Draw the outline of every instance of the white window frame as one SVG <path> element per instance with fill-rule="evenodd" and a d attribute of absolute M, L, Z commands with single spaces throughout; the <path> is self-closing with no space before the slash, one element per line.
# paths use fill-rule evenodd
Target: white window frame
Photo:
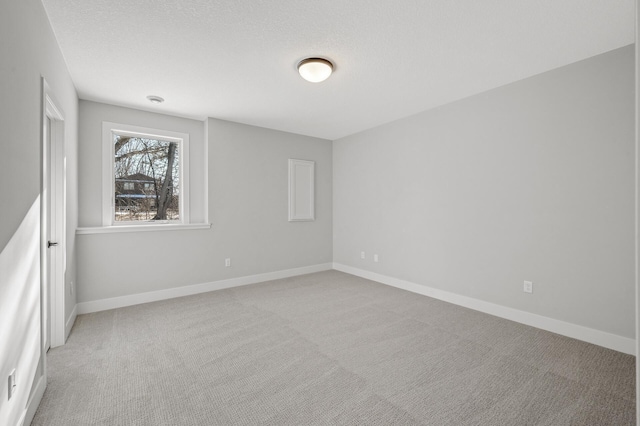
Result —
<path fill-rule="evenodd" d="M 172 227 L 190 224 L 189 205 L 189 134 L 117 123 L 103 122 L 102 126 L 103 146 L 102 205 L 102 221 L 104 227 L 133 228 L 150 228 L 161 229 L 167 227 Z M 133 137 L 138 137 L 178 143 L 180 187 L 180 220 L 150 221 L 129 221 L 125 222 L 115 221 L 115 183 L 114 164 L 115 158 L 113 138 L 114 134 Z"/>

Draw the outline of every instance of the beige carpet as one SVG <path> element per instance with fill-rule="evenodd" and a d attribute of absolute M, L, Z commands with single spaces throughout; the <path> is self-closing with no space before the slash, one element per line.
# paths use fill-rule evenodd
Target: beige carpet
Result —
<path fill-rule="evenodd" d="M 635 420 L 635 358 L 627 355 L 334 271 L 330 271 L 233 289 L 79 316 L 66 346 L 49 350 L 49 384 L 33 425 L 524 425 L 633 425 Z"/>

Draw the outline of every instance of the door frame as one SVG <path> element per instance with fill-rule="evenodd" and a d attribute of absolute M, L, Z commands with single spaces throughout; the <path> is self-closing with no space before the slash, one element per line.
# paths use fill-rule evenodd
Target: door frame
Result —
<path fill-rule="evenodd" d="M 41 237 L 42 241 L 42 286 L 41 290 L 42 306 L 42 312 L 43 350 L 46 350 L 47 331 L 49 331 L 51 348 L 65 344 L 65 302 L 66 241 L 66 169 L 64 129 L 64 114 L 53 94 L 47 82 L 43 76 L 42 81 L 43 92 L 42 97 L 43 102 L 42 109 L 42 199 Z M 59 243 L 54 247 L 48 248 L 48 240 Z M 47 130 L 50 135 L 50 146 L 47 146 Z M 47 269 L 47 256 L 50 256 L 48 264 L 50 269 Z M 50 123 L 50 130 L 47 125 L 47 118 Z M 50 288 L 52 294 L 47 294 Z"/>
<path fill-rule="evenodd" d="M 32 421 L 46 389 L 47 381 L 46 337 L 48 327 L 51 331 L 51 347 L 62 345 L 65 341 L 64 312 L 64 279 L 66 259 L 64 253 L 66 249 L 65 232 L 66 213 L 65 150 L 64 115 L 45 78 L 41 77 L 41 84 L 41 175 L 40 202 L 40 332 L 40 358 L 24 414 L 20 424 L 27 425 Z M 55 217 L 51 217 L 53 235 L 59 239 L 59 245 L 55 251 L 59 253 L 55 258 L 56 271 L 53 279 L 51 303 L 47 304 L 47 293 L 49 286 L 49 272 L 47 268 L 47 259 L 48 251 L 54 251 L 47 248 L 49 215 L 53 213 Z M 56 196 L 52 200 L 49 193 L 50 183 L 55 185 Z M 51 325 L 46 316 L 51 309 Z M 50 119 L 51 129 L 47 125 L 47 119 Z M 50 144 L 46 142 L 50 133 Z"/>

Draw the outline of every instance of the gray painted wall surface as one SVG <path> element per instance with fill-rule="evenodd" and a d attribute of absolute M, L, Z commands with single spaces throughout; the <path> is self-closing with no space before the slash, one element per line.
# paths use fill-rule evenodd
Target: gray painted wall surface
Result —
<path fill-rule="evenodd" d="M 635 111 L 635 158 L 636 170 L 635 193 L 636 206 L 635 215 L 635 267 L 636 313 L 636 417 L 637 415 L 636 423 L 640 424 L 640 390 L 640 342 L 638 338 L 640 329 L 640 277 L 639 273 L 640 263 L 639 239 L 640 213 L 640 126 L 640 94 L 638 90 L 640 86 L 640 1 L 636 0 L 636 23 L 635 46 L 635 82 L 636 86 Z"/>
<path fill-rule="evenodd" d="M 149 121 L 172 124 L 166 130 L 183 131 L 177 127 L 195 124 L 208 142 L 209 183 L 209 220 L 212 224 L 211 229 L 108 234 L 79 235 L 79 278 L 78 301 L 82 302 L 140 293 L 331 262 L 332 258 L 332 145 L 329 141 L 213 119 L 205 123 L 83 101 L 80 105 L 80 132 L 82 143 L 80 151 L 81 196 L 80 221 L 83 225 L 98 225 L 100 214 L 101 121 L 112 121 L 154 127 Z M 288 223 L 288 157 L 316 161 L 316 222 Z M 232 267 L 224 267 L 224 258 L 232 258 Z"/>
<path fill-rule="evenodd" d="M 77 96 L 41 2 L 36 0 L 3 1 L 0 6 L 0 50 L 2 54 L 0 73 L 2 80 L 0 87 L 0 128 L 3 134 L 0 161 L 0 218 L 0 354 L 0 375 L 2 382 L 0 389 L 0 424 L 14 425 L 23 413 L 38 363 L 40 347 L 40 203 L 39 199 L 41 183 L 41 76 L 45 76 L 65 115 L 67 170 L 67 259 L 65 303 L 68 317 L 75 305 L 75 296 L 70 294 L 70 282 L 75 280 L 75 231 L 77 220 L 76 162 L 77 158 Z M 13 399 L 7 400 L 7 376 L 16 367 L 17 388 Z"/>
<path fill-rule="evenodd" d="M 635 337 L 634 290 L 634 49 L 630 46 L 342 139 L 334 142 L 334 261 L 343 264 L 631 338 Z M 533 294 L 523 293 L 523 280 L 534 281 Z M 372 262 L 373 253 L 380 254 L 380 263 Z M 360 259 L 360 251 L 366 251 L 367 259 Z"/>
<path fill-rule="evenodd" d="M 205 169 L 204 148 L 205 139 L 203 122 L 189 119 L 165 115 L 89 101 L 81 100 L 79 114 L 79 136 L 81 141 L 80 150 L 79 174 L 82 178 L 79 189 L 80 196 L 79 211 L 79 227 L 94 227 L 102 225 L 102 121 L 184 133 L 189 134 L 190 155 L 190 214 L 192 223 L 204 223 L 204 203 L 205 181 L 203 177 Z"/>

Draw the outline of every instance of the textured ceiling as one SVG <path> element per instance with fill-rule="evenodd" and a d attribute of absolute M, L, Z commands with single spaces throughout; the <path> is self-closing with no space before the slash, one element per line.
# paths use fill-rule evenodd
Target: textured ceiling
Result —
<path fill-rule="evenodd" d="M 200 119 L 212 117 L 329 139 L 338 138 L 633 43 L 634 39 L 634 0 L 244 0 L 43 0 L 80 98 Z M 303 81 L 296 72 L 297 61 L 309 56 L 324 56 L 336 64 L 335 74 L 322 84 Z M 167 99 L 162 105 L 152 105 L 145 97 L 153 94 Z"/>

